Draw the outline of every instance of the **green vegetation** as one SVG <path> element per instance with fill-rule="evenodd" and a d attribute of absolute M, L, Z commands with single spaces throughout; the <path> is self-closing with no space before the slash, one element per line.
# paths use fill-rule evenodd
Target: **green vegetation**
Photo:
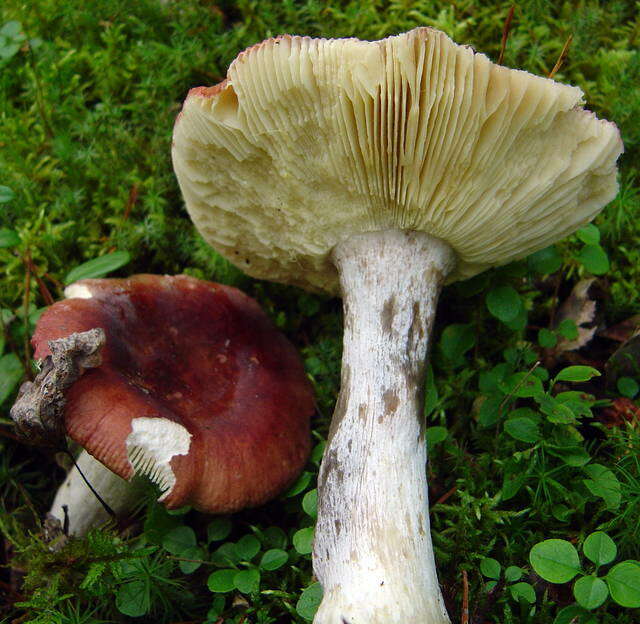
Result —
<path fill-rule="evenodd" d="M 172 124 L 189 87 L 221 81 L 228 63 L 245 47 L 280 32 L 329 37 L 355 36 L 375 39 L 423 25 L 434 26 L 496 59 L 510 2 L 365 0 L 238 0 L 97 0 L 89 4 L 56 0 L 5 0 L 0 8 L 0 290 L 0 403 L 0 522 L 4 543 L 0 576 L 0 621 L 65 624 L 116 622 L 304 622 L 311 619 L 321 591 L 311 573 L 310 550 L 315 514 L 315 479 L 339 382 L 341 331 L 340 302 L 310 295 L 292 288 L 250 280 L 208 248 L 188 221 L 170 165 Z M 570 238 L 519 262 L 444 289 L 434 336 L 426 406 L 434 544 L 445 598 L 454 622 L 628 624 L 640 621 L 638 578 L 640 552 L 640 410 L 633 402 L 640 380 L 637 367 L 612 355 L 632 331 L 612 328 L 640 310 L 640 51 L 640 12 L 634 0 L 562 2 L 523 0 L 516 8 L 503 63 L 548 76 L 571 34 L 570 53 L 555 78 L 581 86 L 590 109 L 619 124 L 627 150 L 621 162 L 620 194 L 599 218 Z M 154 492 L 128 526 L 96 531 L 83 541 L 52 535 L 40 522 L 63 475 L 51 454 L 17 442 L 7 414 L 20 381 L 32 369 L 28 339 L 40 312 L 73 278 L 109 274 L 182 272 L 239 286 L 257 299 L 301 350 L 318 395 L 312 458 L 298 482 L 275 502 L 226 518 L 212 518 L 187 509 L 171 514 L 153 502 Z M 544 556 L 550 542 L 555 563 Z M 469 619 L 460 619 L 468 598 Z"/>

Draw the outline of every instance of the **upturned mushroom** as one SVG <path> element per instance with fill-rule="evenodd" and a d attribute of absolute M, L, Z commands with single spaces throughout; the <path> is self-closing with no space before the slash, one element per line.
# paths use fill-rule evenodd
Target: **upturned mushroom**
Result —
<path fill-rule="evenodd" d="M 46 411 L 38 397 L 51 398 L 55 391 L 53 377 L 66 369 L 65 358 L 83 369 L 71 384 L 63 383 L 63 425 L 67 435 L 85 449 L 77 463 L 108 505 L 116 512 L 128 510 L 139 494 L 128 481 L 136 474 L 146 475 L 161 488 L 160 501 L 171 509 L 188 504 L 209 513 L 226 513 L 264 503 L 288 485 L 303 467 L 310 448 L 309 421 L 314 408 L 313 392 L 295 348 L 274 326 L 256 302 L 236 289 L 184 276 L 139 275 L 126 279 L 83 280 L 67 288 L 67 299 L 52 305 L 40 318 L 33 339 L 36 359 L 45 361 L 46 372 L 38 387 L 28 387 L 12 411 L 12 415 Z M 74 467 L 57 493 L 51 512 L 62 521 L 67 508 L 70 532 L 79 535 L 108 517 Z M 85 363 L 77 357 L 79 352 L 99 352 L 100 362 Z"/>
<path fill-rule="evenodd" d="M 313 555 L 314 569 L 325 593 L 314 620 L 318 624 L 444 623 L 449 621 L 438 584 L 429 527 L 422 395 L 425 358 L 440 286 L 517 259 L 546 246 L 591 220 L 617 193 L 616 160 L 623 148 L 616 126 L 583 109 L 580 89 L 498 65 L 433 29 L 423 28 L 379 41 L 332 40 L 285 36 L 269 39 L 242 52 L 230 65 L 226 80 L 213 87 L 191 89 L 175 124 L 172 161 L 188 210 L 199 231 L 214 248 L 252 276 L 343 295 L 345 319 L 342 384 L 319 477 L 319 507 Z"/>

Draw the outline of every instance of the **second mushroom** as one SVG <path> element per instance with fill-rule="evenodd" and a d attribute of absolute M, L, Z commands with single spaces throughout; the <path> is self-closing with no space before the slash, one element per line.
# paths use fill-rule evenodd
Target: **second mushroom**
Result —
<path fill-rule="evenodd" d="M 301 471 L 310 449 L 309 421 L 314 409 L 314 397 L 299 356 L 292 344 L 280 333 L 255 301 L 236 289 L 186 276 L 137 275 L 126 279 L 83 280 L 66 288 L 67 299 L 53 305 L 40 317 L 33 339 L 36 359 L 46 362 L 37 384 L 27 384 L 12 411 L 14 418 L 43 409 L 43 402 L 58 394 L 64 404 L 61 415 L 63 432 L 85 449 L 77 462 L 90 482 L 116 513 L 128 511 L 140 494 L 128 481 L 136 474 L 147 475 L 161 490 L 160 502 L 173 509 L 187 504 L 208 513 L 227 513 L 264 503 L 285 488 Z M 89 490 L 74 467 L 56 495 L 51 513 L 63 522 L 67 514 L 70 533 L 80 535 L 109 518 L 98 500 Z M 93 333 L 100 339 L 100 358 L 63 388 L 52 387 L 70 361 L 94 342 Z"/>
<path fill-rule="evenodd" d="M 248 48 L 231 64 L 225 81 L 214 87 L 191 90 L 174 129 L 173 163 L 189 212 L 200 232 L 214 248 L 253 276 L 343 295 L 345 320 L 342 384 L 319 477 L 319 507 L 312 564 L 325 594 L 315 617 L 316 624 L 442 624 L 449 621 L 438 583 L 429 526 L 422 394 L 425 359 L 440 286 L 523 257 L 567 235 L 593 218 L 617 191 L 615 162 L 623 147 L 616 127 L 583 109 L 580 89 L 500 66 L 433 29 L 419 29 L 377 42 L 282 36 Z"/>

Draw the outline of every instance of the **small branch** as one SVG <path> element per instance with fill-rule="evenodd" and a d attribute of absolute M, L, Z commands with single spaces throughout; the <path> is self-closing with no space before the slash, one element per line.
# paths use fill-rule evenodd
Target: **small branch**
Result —
<path fill-rule="evenodd" d="M 176 556 L 170 555 L 166 555 L 167 558 L 173 560 L 190 562 L 202 564 L 207 565 L 213 565 L 213 562 L 199 559 L 194 559 Z"/>
<path fill-rule="evenodd" d="M 448 491 L 444 494 L 435 502 L 433 506 L 444 503 L 445 502 L 457 491 L 457 486 L 454 486 Z"/>
<path fill-rule="evenodd" d="M 28 251 L 21 259 L 36 280 L 40 291 L 40 293 L 47 306 L 52 305 L 55 301 L 49 290 L 44 282 L 38 274 L 37 267 L 32 261 L 30 253 Z"/>
<path fill-rule="evenodd" d="M 525 375 L 520 381 L 504 399 L 500 404 L 499 409 L 503 408 L 507 402 L 514 394 L 527 380 L 533 372 L 533 371 L 542 363 L 538 360 Z"/>
<path fill-rule="evenodd" d="M 553 78 L 560 69 L 566 59 L 573 37 L 574 36 L 570 34 L 563 47 L 559 57 L 555 65 L 549 74 L 547 78 Z"/>
<path fill-rule="evenodd" d="M 123 216 L 123 221 L 126 221 L 129 217 L 132 209 L 135 205 L 137 201 L 138 195 L 138 184 L 134 183 L 130 190 L 128 199 L 125 208 Z"/>
<path fill-rule="evenodd" d="M 469 624 L 469 587 L 467 574 L 466 569 L 462 571 L 463 588 L 462 607 L 461 620 L 461 624 Z"/>
<path fill-rule="evenodd" d="M 496 64 L 502 64 L 509 34 L 510 32 L 511 24 L 514 14 L 515 9 L 515 5 L 512 5 L 510 9 L 504 24 L 502 35 L 501 46 L 501 50 Z"/>

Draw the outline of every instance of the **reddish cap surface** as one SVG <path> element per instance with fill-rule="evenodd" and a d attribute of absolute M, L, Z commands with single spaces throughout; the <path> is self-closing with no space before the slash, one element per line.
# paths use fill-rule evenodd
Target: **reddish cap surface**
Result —
<path fill-rule="evenodd" d="M 167 426 L 183 432 L 189 449 L 187 454 L 168 454 L 172 486 L 160 498 L 171 509 L 188 503 L 203 511 L 222 513 L 263 503 L 288 485 L 306 462 L 310 446 L 309 421 L 314 408 L 313 393 L 296 350 L 274 326 L 256 302 L 236 289 L 183 276 L 138 275 L 127 279 L 84 280 L 75 284 L 70 292 L 84 298 L 70 298 L 54 304 L 41 316 L 32 341 L 38 360 L 50 355 L 47 341 L 97 327 L 103 328 L 106 335 L 102 366 L 87 371 L 66 393 L 65 423 L 68 435 L 114 472 L 127 479 L 135 473 L 126 451 L 135 418 L 139 424 L 160 418 L 185 427 Z M 135 467 L 160 483 L 167 483 L 152 463 Z M 158 443 L 162 451 L 171 446 L 171 440 Z"/>

